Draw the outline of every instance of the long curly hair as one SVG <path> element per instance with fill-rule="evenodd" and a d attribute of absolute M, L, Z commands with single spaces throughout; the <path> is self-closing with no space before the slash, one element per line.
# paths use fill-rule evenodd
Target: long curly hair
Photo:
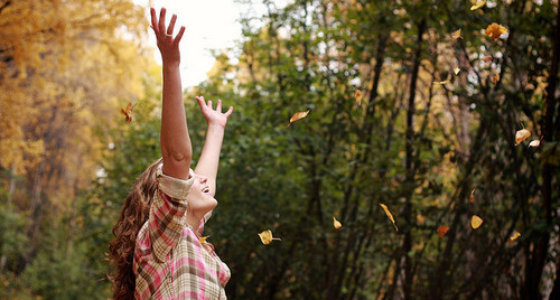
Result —
<path fill-rule="evenodd" d="M 112 231 L 114 238 L 109 245 L 109 259 L 114 268 L 114 274 L 109 276 L 113 286 L 113 299 L 117 300 L 126 299 L 134 299 L 135 283 L 135 278 L 132 267 L 133 257 L 137 235 L 144 223 L 148 220 L 151 203 L 157 189 L 157 170 L 162 161 L 161 157 L 146 169 L 137 179 L 132 189 L 126 198 L 124 203 L 118 220 Z"/>

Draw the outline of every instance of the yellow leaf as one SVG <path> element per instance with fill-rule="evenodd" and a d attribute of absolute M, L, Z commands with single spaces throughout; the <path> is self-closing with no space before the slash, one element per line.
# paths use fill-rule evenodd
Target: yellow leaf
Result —
<path fill-rule="evenodd" d="M 435 81 L 434 84 L 438 84 L 443 85 L 447 84 L 449 81 L 447 80 L 443 81 Z"/>
<path fill-rule="evenodd" d="M 307 111 L 303 112 L 297 112 L 290 118 L 290 122 L 288 126 L 289 126 L 294 122 L 301 119 L 305 118 L 308 115 L 309 111 L 308 109 Z"/>
<path fill-rule="evenodd" d="M 201 237 L 200 236 L 199 241 L 201 244 L 207 243 L 206 241 L 208 237 L 211 237 L 209 236 L 203 236 L 205 237 Z"/>
<path fill-rule="evenodd" d="M 538 140 L 534 140 L 529 143 L 529 147 L 536 147 L 540 146 L 540 141 Z"/>
<path fill-rule="evenodd" d="M 385 213 L 391 221 L 393 225 L 396 230 L 397 232 L 398 230 L 398 229 L 395 223 L 395 221 L 392 214 L 391 213 L 388 208 L 385 204 L 380 203 L 379 205 L 382 207 Z"/>
<path fill-rule="evenodd" d="M 459 71 L 460 73 L 460 68 L 459 67 L 455 67 L 454 70 L 455 75 L 458 75 Z"/>
<path fill-rule="evenodd" d="M 438 234 L 441 237 L 439 238 L 443 238 L 450 228 L 448 225 L 443 225 L 445 226 L 439 226 L 437 230 Z"/>
<path fill-rule="evenodd" d="M 521 236 L 521 234 L 519 232 L 515 231 L 509 238 L 509 243 L 512 244 L 517 238 Z"/>
<path fill-rule="evenodd" d="M 342 225 L 333 215 L 333 224 L 335 229 L 338 229 L 342 227 Z"/>
<path fill-rule="evenodd" d="M 475 215 L 473 215 L 471 219 L 471 225 L 473 229 L 477 229 L 478 228 L 482 225 L 483 221 L 483 219 Z"/>
<path fill-rule="evenodd" d="M 258 234 L 263 244 L 267 245 L 271 243 L 272 240 L 276 240 L 280 241 L 282 239 L 273 237 L 272 234 L 271 230 L 266 230 Z"/>
<path fill-rule="evenodd" d="M 504 27 L 496 23 L 491 23 L 487 28 L 485 31 L 485 34 L 491 37 L 492 40 L 496 40 L 503 34 L 507 33 L 507 29 Z"/>
<path fill-rule="evenodd" d="M 354 94 L 354 96 L 356 103 L 361 104 L 362 96 L 363 96 L 361 91 L 360 90 L 356 90 Z"/>
<path fill-rule="evenodd" d="M 530 137 L 531 135 L 531 134 L 528 130 L 524 129 L 517 131 L 515 137 L 515 141 L 516 145 L 518 145 L 526 139 Z"/>
<path fill-rule="evenodd" d="M 477 0 L 475 4 L 472 6 L 471 6 L 470 10 L 472 11 L 478 9 L 486 4 L 486 0 Z"/>
<path fill-rule="evenodd" d="M 461 29 L 459 29 L 451 33 L 451 38 L 454 40 L 460 38 L 462 38 L 461 33 Z"/>

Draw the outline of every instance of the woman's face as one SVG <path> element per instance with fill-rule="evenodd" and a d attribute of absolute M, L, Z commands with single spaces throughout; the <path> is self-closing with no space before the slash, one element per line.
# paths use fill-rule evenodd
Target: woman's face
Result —
<path fill-rule="evenodd" d="M 187 198 L 188 208 L 192 213 L 196 215 L 201 214 L 203 215 L 215 208 L 217 205 L 217 201 L 210 193 L 210 188 L 207 183 L 208 179 L 207 177 L 195 174 L 195 179 L 189 191 Z"/>

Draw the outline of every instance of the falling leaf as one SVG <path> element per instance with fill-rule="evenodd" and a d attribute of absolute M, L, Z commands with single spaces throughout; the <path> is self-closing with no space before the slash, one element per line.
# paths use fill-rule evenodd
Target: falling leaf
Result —
<path fill-rule="evenodd" d="M 438 84 L 443 85 L 447 84 L 449 81 L 447 80 L 443 81 L 435 81 L 434 84 Z"/>
<path fill-rule="evenodd" d="M 308 115 L 309 111 L 308 109 L 307 111 L 303 112 L 297 112 L 290 118 L 290 122 L 288 126 L 289 126 L 294 122 L 301 119 L 305 118 Z"/>
<path fill-rule="evenodd" d="M 380 203 L 379 205 L 382 207 L 385 213 L 391 221 L 393 225 L 396 230 L 397 232 L 398 230 L 398 229 L 395 223 L 395 221 L 392 214 L 391 213 L 388 208 L 385 204 Z"/>
<path fill-rule="evenodd" d="M 439 226 L 437 229 L 438 235 L 441 237 L 439 238 L 443 238 L 450 228 L 449 226 L 445 225 L 443 226 Z"/>
<path fill-rule="evenodd" d="M 126 108 L 127 109 L 121 108 L 121 113 L 125 115 L 126 119 L 125 119 L 127 123 L 131 123 L 132 119 L 132 111 L 133 107 L 131 103 L 128 103 L 128 104 Z"/>
<path fill-rule="evenodd" d="M 529 143 L 529 147 L 536 147 L 540 146 L 540 141 L 538 140 L 534 140 Z"/>
<path fill-rule="evenodd" d="M 473 215 L 471 219 L 471 225 L 473 229 L 477 229 L 478 228 L 482 225 L 483 221 L 483 219 L 475 215 Z"/>
<path fill-rule="evenodd" d="M 527 90 L 531 90 L 535 89 L 535 87 L 532 83 L 528 83 L 525 87 Z"/>
<path fill-rule="evenodd" d="M 363 96 L 361 91 L 360 90 L 356 90 L 354 94 L 354 96 L 356 103 L 361 104 L 362 96 Z"/>
<path fill-rule="evenodd" d="M 461 33 L 461 29 L 459 29 L 451 33 L 451 38 L 454 40 L 460 38 L 462 38 Z"/>
<path fill-rule="evenodd" d="M 491 23 L 487 28 L 485 32 L 485 34 L 491 37 L 491 39 L 495 41 L 496 40 L 503 34 L 507 33 L 507 29 L 504 27 L 496 23 Z"/>
<path fill-rule="evenodd" d="M 333 215 L 333 224 L 335 229 L 338 229 L 342 227 L 342 225 Z"/>
<path fill-rule="evenodd" d="M 455 75 L 458 75 L 459 71 L 460 73 L 460 68 L 459 67 L 455 67 L 454 70 Z"/>
<path fill-rule="evenodd" d="M 484 62 L 488 62 L 487 63 L 492 61 L 493 59 L 493 57 L 491 56 L 485 56 L 481 58 Z"/>
<path fill-rule="evenodd" d="M 512 244 L 513 244 L 513 243 L 517 238 L 521 236 L 521 234 L 519 232 L 515 231 L 509 238 L 509 243 Z"/>
<path fill-rule="evenodd" d="M 471 193 L 469 201 L 471 203 L 473 203 L 475 199 L 474 200 L 474 195 L 476 188 L 474 188 Z"/>
<path fill-rule="evenodd" d="M 209 236 L 203 236 L 205 237 L 201 237 L 200 236 L 199 241 L 201 244 L 207 243 L 206 241 L 208 237 L 211 237 Z"/>
<path fill-rule="evenodd" d="M 280 241 L 282 239 L 273 237 L 272 234 L 271 230 L 266 230 L 258 234 L 263 244 L 267 245 L 271 243 L 272 240 L 276 240 Z"/>
<path fill-rule="evenodd" d="M 472 6 L 471 6 L 470 10 L 472 11 L 480 8 L 486 4 L 486 0 L 477 0 L 475 4 Z"/>
<path fill-rule="evenodd" d="M 530 137 L 531 135 L 531 134 L 528 130 L 524 129 L 517 131 L 515 136 L 515 140 L 516 146 L 518 145 L 526 139 Z"/>
<path fill-rule="evenodd" d="M 500 78 L 499 74 L 495 73 L 497 74 L 495 74 L 491 77 L 491 81 L 495 84 L 497 84 L 497 82 L 498 82 Z"/>

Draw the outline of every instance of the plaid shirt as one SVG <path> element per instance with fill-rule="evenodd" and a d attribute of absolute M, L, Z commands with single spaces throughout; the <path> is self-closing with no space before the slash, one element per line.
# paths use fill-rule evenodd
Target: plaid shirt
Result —
<path fill-rule="evenodd" d="M 136 278 L 135 299 L 226 299 L 224 288 L 230 277 L 230 271 L 226 264 L 221 261 L 209 244 L 201 244 L 197 236 L 190 226 L 186 225 L 187 194 L 194 180 L 194 174 L 191 169 L 191 178 L 187 180 L 182 180 L 164 175 L 159 168 L 158 173 L 158 190 L 151 204 L 149 218 L 139 231 L 137 238 L 133 262 L 133 270 Z M 203 228 L 203 219 L 198 229 L 199 233 Z"/>

